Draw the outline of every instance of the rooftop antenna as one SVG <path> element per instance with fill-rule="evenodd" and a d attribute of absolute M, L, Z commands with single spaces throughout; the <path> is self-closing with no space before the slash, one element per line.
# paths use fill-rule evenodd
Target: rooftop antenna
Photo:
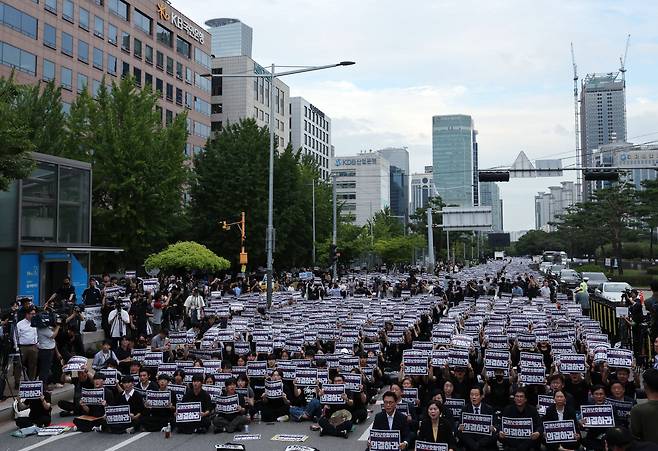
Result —
<path fill-rule="evenodd" d="M 625 81 L 626 63 L 630 39 L 631 34 L 628 34 L 627 37 L 625 49 L 623 57 L 624 58 L 620 57 L 620 66 L 621 64 L 620 70 L 622 77 L 623 93 L 624 123 L 626 123 L 626 95 L 625 91 L 626 85 Z M 623 141 L 626 142 L 627 138 L 626 131 L 626 127 L 624 127 L 624 132 Z"/>
<path fill-rule="evenodd" d="M 573 70 L 573 86 L 575 125 L 575 140 L 576 164 L 584 164 L 581 160 L 580 139 L 580 122 L 578 90 L 578 80 L 577 67 L 575 59 L 574 47 L 572 41 L 571 46 L 571 54 Z M 577 170 L 577 183 L 580 187 L 582 183 L 581 176 L 581 172 Z M 581 202 L 581 189 L 577 189 L 577 201 Z"/>

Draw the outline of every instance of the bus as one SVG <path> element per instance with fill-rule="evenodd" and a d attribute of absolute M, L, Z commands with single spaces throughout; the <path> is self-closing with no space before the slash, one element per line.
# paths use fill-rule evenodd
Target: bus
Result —
<path fill-rule="evenodd" d="M 542 262 L 549 262 L 555 264 L 562 264 L 566 266 L 568 262 L 568 258 L 566 252 L 562 251 L 548 251 L 544 251 L 542 255 Z"/>

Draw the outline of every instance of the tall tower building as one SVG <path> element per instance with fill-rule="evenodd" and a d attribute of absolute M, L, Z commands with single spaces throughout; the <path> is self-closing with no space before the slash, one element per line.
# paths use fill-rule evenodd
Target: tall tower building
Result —
<path fill-rule="evenodd" d="M 478 150 L 476 138 L 477 132 L 474 128 L 473 119 L 468 115 L 439 115 L 432 118 L 433 161 L 433 176 L 435 188 L 446 205 L 453 206 L 467 207 L 479 205 L 478 184 Z"/>
<path fill-rule="evenodd" d="M 390 165 L 390 206 L 392 215 L 398 217 L 405 225 L 408 221 L 409 211 L 409 154 L 406 148 L 384 148 L 376 152 L 389 161 Z"/>
<path fill-rule="evenodd" d="M 329 181 L 331 157 L 333 157 L 331 149 L 331 118 L 315 106 L 302 97 L 291 97 L 289 102 L 290 124 L 290 142 L 294 151 L 301 150 L 302 155 L 309 155 L 313 157 L 318 165 L 323 180 Z"/>
<path fill-rule="evenodd" d="M 252 48 L 253 32 L 252 28 L 243 23 L 239 19 L 229 18 L 217 18 L 205 22 L 211 36 L 211 48 L 212 54 L 216 57 L 245 56 L 252 57 Z"/>
<path fill-rule="evenodd" d="M 582 82 L 580 102 L 581 158 L 581 166 L 586 167 L 593 167 L 593 151 L 604 145 L 615 142 L 625 142 L 627 137 L 625 101 L 625 83 L 620 72 L 615 72 L 604 74 L 588 74 Z M 587 199 L 593 190 L 590 182 L 583 182 L 582 187 L 583 200 Z"/>
<path fill-rule="evenodd" d="M 500 196 L 500 190 L 498 185 L 493 182 L 482 182 L 479 187 L 480 205 L 483 206 L 492 206 L 492 227 L 494 232 L 503 232 L 503 202 Z"/>

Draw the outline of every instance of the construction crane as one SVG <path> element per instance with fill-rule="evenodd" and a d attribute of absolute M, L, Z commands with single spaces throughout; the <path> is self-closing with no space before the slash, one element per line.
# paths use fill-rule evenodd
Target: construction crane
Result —
<path fill-rule="evenodd" d="M 574 47 L 572 41 L 571 46 L 571 52 L 573 71 L 573 82 L 574 88 L 573 93 L 574 97 L 575 133 L 576 164 L 584 165 L 581 160 L 580 137 L 580 117 L 578 91 L 578 78 L 577 67 L 575 59 Z M 580 187 L 581 183 L 581 173 L 577 171 L 577 183 L 579 188 L 576 190 L 579 203 L 582 191 Z"/>

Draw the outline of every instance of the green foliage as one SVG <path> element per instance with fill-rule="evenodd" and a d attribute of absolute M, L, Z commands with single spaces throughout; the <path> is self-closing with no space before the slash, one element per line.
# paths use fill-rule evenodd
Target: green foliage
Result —
<path fill-rule="evenodd" d="M 415 234 L 404 236 L 396 236 L 377 240 L 374 245 L 374 249 L 376 253 L 384 263 L 388 265 L 409 263 L 412 259 L 413 250 L 424 246 L 425 240 L 422 236 Z"/>
<path fill-rule="evenodd" d="M 390 207 L 385 207 L 383 210 L 376 212 L 368 222 L 366 226 L 371 232 L 374 240 L 387 239 L 392 237 L 401 236 L 404 234 L 404 226 L 400 218 L 392 217 Z"/>
<path fill-rule="evenodd" d="M 169 246 L 159 253 L 150 255 L 144 262 L 145 269 L 158 268 L 166 272 L 178 272 L 183 270 L 188 271 L 195 270 L 211 272 L 216 272 L 230 268 L 230 263 L 224 258 L 217 255 L 204 246 L 195 242 L 188 241 L 186 242 L 179 242 Z"/>
<path fill-rule="evenodd" d="M 589 264 L 585 264 L 576 266 L 572 266 L 572 270 L 573 269 L 581 273 L 584 272 L 601 272 L 605 273 L 607 271 L 606 268 L 601 265 L 593 264 L 591 263 L 587 263 Z"/>
<path fill-rule="evenodd" d="M 12 77 L 8 79 L 0 78 L 0 192 L 8 189 L 12 181 L 26 177 L 30 174 L 34 166 L 33 162 L 28 153 L 34 149 L 34 145 L 30 138 L 30 128 L 25 122 L 23 117 L 16 107 L 22 97 L 23 87 L 16 85 Z"/>
<path fill-rule="evenodd" d="M 187 171 L 184 165 L 185 157 L 183 151 L 187 137 L 186 114 L 179 114 L 170 126 L 163 127 L 160 113 L 156 109 L 158 97 L 148 89 L 136 89 L 133 79 L 125 79 L 108 90 L 102 85 L 95 100 L 84 94 L 79 96 L 71 109 L 71 115 L 69 144 L 61 155 L 91 162 L 93 171 L 93 239 L 95 244 L 122 246 L 127 251 L 121 256 L 107 258 L 108 267 L 116 266 L 119 258 L 124 264 L 133 265 L 141 263 L 155 248 L 163 248 L 172 237 L 181 211 L 182 188 L 187 178 Z"/>
<path fill-rule="evenodd" d="M 195 164 L 196 173 L 191 186 L 192 199 L 189 212 L 195 238 L 220 254 L 230 256 L 231 262 L 237 262 L 240 249 L 239 230 L 221 231 L 217 225 L 222 221 L 234 222 L 244 210 L 246 217 L 246 249 L 249 255 L 249 265 L 253 267 L 264 266 L 266 262 L 265 243 L 265 233 L 267 225 L 269 157 L 269 133 L 267 127 L 259 128 L 254 119 L 246 119 L 223 128 L 222 132 L 208 142 L 205 151 L 196 157 Z M 331 187 L 319 179 L 319 173 L 316 162 L 289 148 L 275 154 L 274 181 L 274 223 L 276 230 L 275 264 L 279 267 L 310 266 L 312 254 L 312 184 L 315 179 L 316 217 L 316 241 L 321 244 L 330 237 L 332 220 Z"/>
<path fill-rule="evenodd" d="M 531 230 L 519 238 L 519 240 L 515 243 L 514 250 L 515 255 L 537 255 L 541 254 L 546 250 L 553 250 L 564 249 L 564 242 L 554 233 L 549 233 L 539 230 Z"/>

